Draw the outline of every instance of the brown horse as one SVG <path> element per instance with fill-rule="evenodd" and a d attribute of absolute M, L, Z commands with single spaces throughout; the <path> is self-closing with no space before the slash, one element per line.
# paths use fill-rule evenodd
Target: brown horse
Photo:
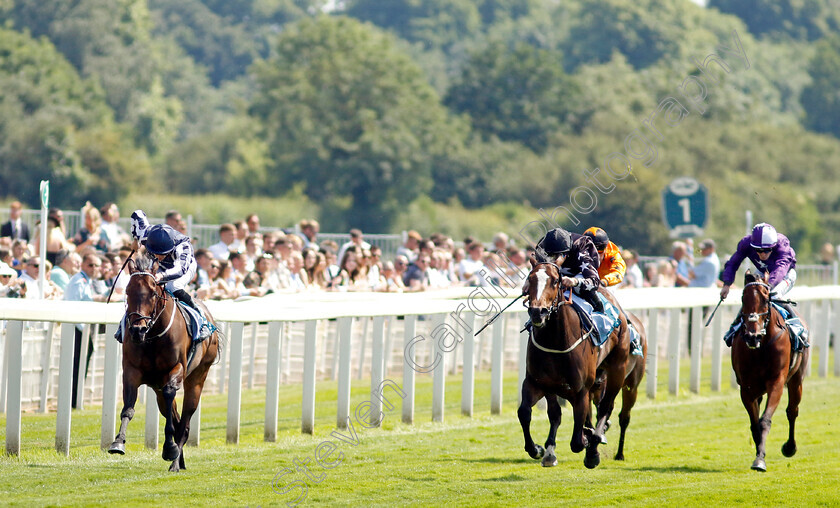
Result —
<path fill-rule="evenodd" d="M 542 459 L 542 465 L 548 467 L 556 465 L 557 461 L 554 451 L 556 432 L 561 420 L 561 410 L 558 397 L 562 397 L 571 403 L 574 413 L 574 424 L 570 446 L 574 454 L 587 449 L 584 464 L 587 468 L 594 468 L 601 462 L 597 447 L 601 442 L 618 392 L 626 386 L 620 418 L 621 436 L 616 459 L 623 460 L 624 435 L 630 419 L 630 411 L 636 399 L 637 389 L 644 372 L 644 358 L 630 356 L 630 342 L 626 318 L 622 315 L 620 325 L 599 348 L 582 331 L 580 319 L 561 289 L 562 276 L 559 266 L 553 263 L 537 263 L 532 260 L 532 270 L 528 278 L 527 306 L 532 325 L 527 352 L 525 379 L 522 386 L 522 398 L 518 413 L 525 440 L 525 449 L 533 459 Z M 544 448 L 534 443 L 530 434 L 531 408 L 542 397 L 546 398 L 550 429 Z M 595 428 L 591 428 L 591 397 L 597 397 L 597 422 Z M 645 349 L 644 329 L 638 319 L 630 319 L 642 335 L 642 344 Z"/>
<path fill-rule="evenodd" d="M 186 321 L 176 307 L 176 300 L 156 283 L 153 273 L 157 262 L 147 257 L 128 263 L 130 278 L 126 291 L 126 304 L 127 320 L 123 343 L 123 405 L 119 433 L 109 449 L 109 453 L 125 454 L 126 428 L 133 416 L 139 385 L 146 384 L 157 393 L 157 404 L 166 421 L 162 458 L 171 462 L 170 471 L 176 472 L 185 468 L 183 448 L 189 434 L 191 418 L 197 408 L 208 371 L 219 351 L 218 331 L 191 350 L 192 342 Z M 184 391 L 182 412 L 179 416 L 175 399 L 176 393 L 183 385 Z M 205 316 L 214 323 L 208 311 L 204 308 Z"/>
<path fill-rule="evenodd" d="M 793 353 L 788 329 L 781 316 L 770 303 L 770 287 L 767 282 L 767 274 L 762 280 L 747 271 L 742 296 L 742 327 L 733 339 L 731 355 L 732 363 L 740 389 L 741 399 L 749 415 L 751 432 L 756 446 L 756 457 L 751 468 L 758 471 L 766 472 L 765 453 L 766 439 L 771 427 L 771 419 L 780 401 L 784 386 L 788 385 L 788 404 L 786 413 L 789 423 L 789 439 L 782 447 L 783 456 L 792 457 L 797 451 L 794 433 L 799 404 L 801 400 L 804 375 L 809 357 L 809 348 L 800 353 Z M 760 405 L 764 394 L 768 394 L 764 413 L 759 417 Z"/>

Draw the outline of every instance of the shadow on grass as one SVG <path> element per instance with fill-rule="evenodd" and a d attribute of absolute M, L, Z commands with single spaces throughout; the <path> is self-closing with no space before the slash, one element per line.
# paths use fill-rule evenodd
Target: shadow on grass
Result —
<path fill-rule="evenodd" d="M 630 470 L 646 472 L 669 473 L 716 473 L 723 472 L 725 469 L 717 468 L 710 468 L 695 466 L 681 466 L 665 467 L 645 466 L 647 467 L 627 468 Z"/>
<path fill-rule="evenodd" d="M 505 464 L 514 464 L 518 463 L 525 464 L 531 464 L 538 463 L 538 460 L 527 458 L 523 458 L 513 459 L 507 458 L 489 457 L 487 458 L 471 459 L 463 458 L 455 459 L 462 462 L 473 463 Z"/>
<path fill-rule="evenodd" d="M 504 476 L 493 478 L 489 478 L 479 479 L 479 481 L 486 482 L 516 482 L 523 481 L 527 480 L 527 478 L 520 476 L 516 474 L 509 474 Z"/>

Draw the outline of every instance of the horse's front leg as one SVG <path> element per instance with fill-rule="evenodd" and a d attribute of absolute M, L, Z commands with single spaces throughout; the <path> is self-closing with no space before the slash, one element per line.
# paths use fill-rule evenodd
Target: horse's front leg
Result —
<path fill-rule="evenodd" d="M 772 418 L 780 402 L 782 393 L 784 388 L 784 379 L 780 378 L 768 384 L 767 402 L 764 411 L 761 416 L 753 433 L 756 439 L 756 458 L 751 468 L 758 471 L 765 472 L 766 468 L 765 458 L 766 452 L 766 441 L 769 434 L 772 423 Z"/>
<path fill-rule="evenodd" d="M 802 396 L 804 365 L 804 361 L 800 366 L 798 371 L 794 374 L 788 382 L 788 404 L 786 412 L 789 425 L 789 436 L 788 440 L 782 447 L 782 452 L 785 457 L 791 457 L 796 453 L 797 449 L 795 438 L 795 422 L 799 412 L 798 407 L 801 401 Z"/>
<path fill-rule="evenodd" d="M 759 420 L 759 415 L 761 400 L 761 396 L 755 397 L 742 386 L 740 393 L 743 404 L 749 416 L 751 433 L 756 447 L 756 458 L 752 466 L 753 469 L 761 470 L 756 466 L 764 466 L 764 455 L 760 453 L 762 449 L 759 445 L 761 439 L 761 432 Z"/>
<path fill-rule="evenodd" d="M 550 424 L 550 430 L 545 445 L 545 456 L 543 457 L 542 464 L 545 467 L 557 466 L 557 459 L 555 454 L 556 442 L 556 436 L 557 430 L 561 422 L 562 411 L 559 403 L 558 396 L 554 394 L 546 394 L 547 408 L 547 412 Z"/>
<path fill-rule="evenodd" d="M 180 422 L 175 399 L 178 388 L 182 385 L 182 376 L 183 370 L 180 363 L 166 376 L 164 386 L 157 393 L 157 399 L 160 412 L 165 419 L 165 438 L 163 446 L 162 458 L 167 461 L 177 461 L 180 454 L 179 448 L 175 442 L 175 431 Z"/>
<path fill-rule="evenodd" d="M 527 374 L 521 389 L 521 402 L 518 411 L 518 416 L 522 429 L 525 442 L 524 448 L 531 458 L 538 460 L 544 456 L 545 450 L 540 446 L 535 444 L 531 436 L 530 427 L 532 408 L 536 403 L 544 394 L 533 382 Z"/>
<path fill-rule="evenodd" d="M 170 471 L 177 471 L 180 469 L 186 469 L 184 458 L 183 448 L 189 436 L 191 419 L 198 406 L 203 388 L 204 377 L 199 377 L 200 382 L 194 380 L 193 375 L 184 382 L 184 397 L 182 411 L 180 418 L 180 423 L 176 430 L 175 439 L 179 452 L 179 458 L 177 462 L 173 462 Z M 204 376 L 207 376 L 205 371 Z"/>
<path fill-rule="evenodd" d="M 123 397 L 124 405 L 121 414 L 121 421 L 118 434 L 108 450 L 108 453 L 125 455 L 126 432 L 128 423 L 133 419 L 135 412 L 134 406 L 135 406 L 141 379 L 140 373 L 135 369 L 124 365 L 123 376 Z"/>
<path fill-rule="evenodd" d="M 572 401 L 572 406 L 574 413 L 574 423 L 570 448 L 573 453 L 578 453 L 588 446 L 589 438 L 592 434 L 591 430 L 584 431 L 584 424 L 590 420 L 590 395 L 588 389 L 583 389 L 575 395 Z"/>

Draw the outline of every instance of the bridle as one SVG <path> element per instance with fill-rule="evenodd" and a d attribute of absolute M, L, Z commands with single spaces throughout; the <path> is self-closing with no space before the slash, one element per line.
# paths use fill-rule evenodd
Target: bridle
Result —
<path fill-rule="evenodd" d="M 536 342 L 535 335 L 532 330 L 528 330 L 531 343 L 539 350 L 550 353 L 565 354 L 570 352 L 577 348 L 592 331 L 591 328 L 587 333 L 583 334 L 579 339 L 568 348 L 564 350 L 558 350 L 545 347 Z M 548 309 L 548 314 L 545 319 L 550 319 L 552 315 L 556 313 L 563 305 L 572 304 L 572 290 L 570 287 L 568 298 L 563 297 L 564 291 L 561 287 L 557 292 Z M 541 262 L 534 265 L 534 270 L 541 265 L 549 265 L 556 268 L 560 277 L 557 282 L 558 286 L 562 278 L 562 273 L 560 268 L 556 263 L 550 262 Z M 527 309 L 531 308 L 527 301 L 523 301 L 523 306 Z"/>
<path fill-rule="evenodd" d="M 144 319 L 149 322 L 145 328 L 147 334 L 151 331 L 166 308 L 169 299 L 166 295 L 166 291 L 163 291 L 163 297 L 154 290 L 152 296 L 154 302 L 153 309 L 153 316 L 147 316 L 137 312 L 131 312 L 127 314 L 127 325 L 130 327 L 139 321 Z M 174 321 L 174 310 L 170 315 L 169 323 L 164 330 L 154 335 L 146 337 L 146 340 L 157 338 L 165 334 L 171 327 Z M 146 276 L 151 277 L 154 281 L 155 277 L 154 274 L 144 271 L 138 271 L 130 274 L 130 278 L 136 276 Z M 163 300 L 163 305 L 159 306 L 158 301 Z"/>
<path fill-rule="evenodd" d="M 771 307 L 771 299 L 769 296 L 765 299 L 763 294 L 757 293 L 761 297 L 762 305 L 766 306 L 766 311 L 760 313 L 756 312 L 752 312 L 747 315 L 744 315 L 743 305 L 741 312 L 742 317 L 745 321 L 744 334 L 753 337 L 766 337 L 770 321 Z M 764 320 L 763 326 L 758 332 L 752 333 L 746 329 L 746 322 L 754 323 L 764 316 L 768 316 Z M 760 286 L 768 289 L 768 293 L 772 288 L 768 284 L 762 281 L 754 281 L 745 284 L 744 289 L 751 286 Z M 781 327 L 779 331 L 767 344 L 774 342 L 784 332 L 785 328 Z M 747 346 L 754 349 L 760 346 L 760 341 L 755 347 Z"/>

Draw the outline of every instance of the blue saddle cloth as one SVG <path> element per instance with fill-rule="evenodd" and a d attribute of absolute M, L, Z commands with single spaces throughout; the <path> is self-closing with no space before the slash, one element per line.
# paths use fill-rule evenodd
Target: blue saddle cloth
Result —
<path fill-rule="evenodd" d="M 811 345 L 804 338 L 806 329 L 800 318 L 794 314 L 793 316 L 783 307 L 775 302 L 771 301 L 772 305 L 781 316 L 791 331 L 790 338 L 793 350 L 798 352 Z"/>
<path fill-rule="evenodd" d="M 188 330 L 194 342 L 198 342 L 202 340 L 200 337 L 199 331 L 203 325 L 210 326 L 209 322 L 206 322 L 203 316 L 190 306 L 176 299 L 178 307 L 188 324 Z"/>
<path fill-rule="evenodd" d="M 604 313 L 594 312 L 591 304 L 579 296 L 573 293 L 572 300 L 573 306 L 581 316 L 582 325 L 587 332 L 594 327 L 595 333 L 591 334 L 590 338 L 595 346 L 600 346 L 606 341 L 613 330 L 619 326 L 620 322 L 620 317 L 618 309 L 599 293 L 597 295 L 601 301 L 604 308 Z"/>

